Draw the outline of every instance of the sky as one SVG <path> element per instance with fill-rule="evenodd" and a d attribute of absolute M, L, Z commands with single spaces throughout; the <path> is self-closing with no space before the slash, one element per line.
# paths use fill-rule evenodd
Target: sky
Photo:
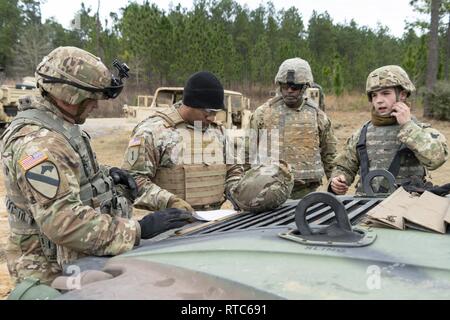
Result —
<path fill-rule="evenodd" d="M 320 13 L 326 11 L 329 13 L 335 23 L 341 23 L 350 22 L 353 18 L 359 26 L 367 26 L 371 28 L 376 28 L 378 23 L 389 28 L 391 34 L 397 37 L 402 37 L 406 21 L 412 22 L 418 18 L 427 19 L 415 12 L 409 4 L 409 0 L 315 0 L 311 1 L 299 0 L 273 0 L 276 10 L 285 9 L 289 8 L 293 6 L 297 7 L 303 18 L 305 25 L 306 25 L 314 9 Z M 52 17 L 66 28 L 70 28 L 70 21 L 74 19 L 74 15 L 81 7 L 81 3 L 84 2 L 86 6 L 91 8 L 96 12 L 98 5 L 98 0 L 73 0 L 69 1 L 53 0 L 48 0 L 41 6 L 42 14 L 44 19 Z M 146 0 L 100 0 L 100 14 L 102 21 L 109 16 L 109 12 L 119 12 L 119 9 L 126 6 L 128 2 L 133 2 L 142 3 Z M 184 7 L 190 9 L 194 0 L 163 0 L 153 1 L 149 1 L 157 4 L 159 8 L 167 11 L 171 5 L 174 6 L 179 3 Z M 254 9 L 267 1 L 255 0 L 236 0 L 242 5 L 247 5 L 250 9 Z"/>

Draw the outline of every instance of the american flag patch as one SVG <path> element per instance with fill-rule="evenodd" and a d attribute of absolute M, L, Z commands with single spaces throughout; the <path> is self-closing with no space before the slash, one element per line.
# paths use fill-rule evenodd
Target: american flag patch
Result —
<path fill-rule="evenodd" d="M 131 140 L 130 141 L 128 147 L 138 146 L 141 145 L 141 139 L 140 137 L 136 137 Z"/>
<path fill-rule="evenodd" d="M 47 155 L 40 151 L 39 151 L 25 158 L 20 161 L 20 165 L 26 170 L 30 170 L 29 169 L 46 160 L 48 157 Z"/>

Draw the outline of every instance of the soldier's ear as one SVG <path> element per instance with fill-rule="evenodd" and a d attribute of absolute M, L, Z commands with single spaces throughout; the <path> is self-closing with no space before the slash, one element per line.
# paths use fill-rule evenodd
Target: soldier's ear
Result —
<path fill-rule="evenodd" d="M 405 102 L 408 96 L 408 95 L 407 91 L 403 90 L 401 91 L 400 91 L 399 95 L 399 99 L 401 102 Z"/>

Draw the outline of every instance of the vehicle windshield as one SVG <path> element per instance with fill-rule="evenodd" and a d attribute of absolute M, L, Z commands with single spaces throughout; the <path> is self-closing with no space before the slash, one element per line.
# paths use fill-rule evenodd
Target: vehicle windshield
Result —
<path fill-rule="evenodd" d="M 170 106 L 182 99 L 183 92 L 181 91 L 175 91 L 177 92 L 171 91 L 160 91 L 158 94 L 156 101 L 156 105 L 159 106 Z"/>
<path fill-rule="evenodd" d="M 240 96 L 231 96 L 231 103 L 232 109 L 233 111 L 237 111 L 242 109 L 242 97 Z"/>

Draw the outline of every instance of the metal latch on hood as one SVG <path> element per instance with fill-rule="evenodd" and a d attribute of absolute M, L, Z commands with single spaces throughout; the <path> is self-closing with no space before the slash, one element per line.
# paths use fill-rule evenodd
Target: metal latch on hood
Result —
<path fill-rule="evenodd" d="M 332 246 L 345 247 L 358 247 L 367 246 L 373 243 L 376 239 L 376 235 L 371 229 L 353 228 L 350 223 L 347 212 L 342 202 L 336 197 L 330 193 L 318 192 L 313 192 L 304 197 L 298 204 L 295 213 L 295 222 L 298 229 L 285 232 L 279 234 L 280 237 L 306 245 Z M 335 215 L 336 221 L 327 226 L 310 226 L 306 219 L 306 213 L 309 208 L 320 203 L 330 206 Z"/>

